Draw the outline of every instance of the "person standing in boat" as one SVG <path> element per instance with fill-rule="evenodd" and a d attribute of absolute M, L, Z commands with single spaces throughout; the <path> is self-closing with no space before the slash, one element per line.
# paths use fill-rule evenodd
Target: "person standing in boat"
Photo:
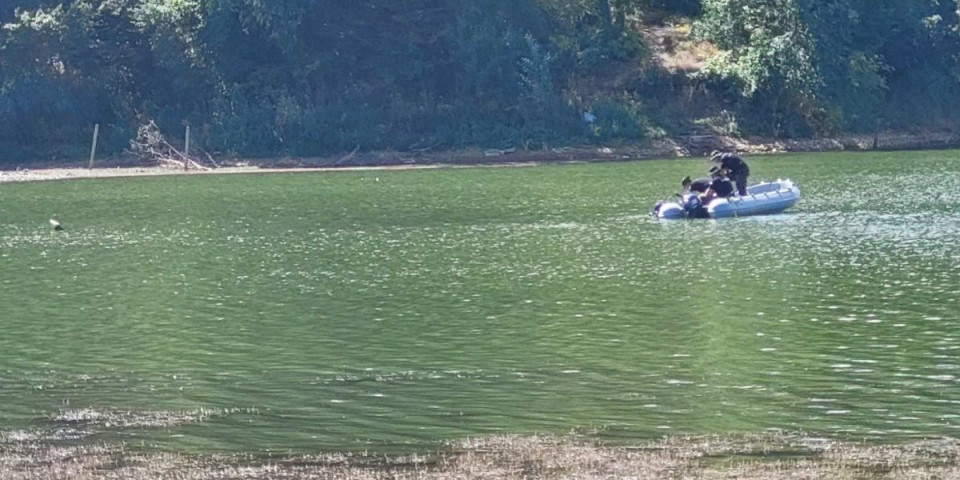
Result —
<path fill-rule="evenodd" d="M 731 196 L 734 192 L 734 188 L 730 179 L 726 177 L 724 168 L 716 166 L 710 169 L 712 180 L 710 186 L 707 190 L 701 197 L 701 202 L 704 206 L 708 205 L 715 198 L 725 198 Z"/>
<path fill-rule="evenodd" d="M 731 181 L 735 183 L 738 194 L 742 196 L 747 195 L 747 179 L 750 173 L 748 165 L 742 158 L 735 154 L 727 152 L 714 151 L 711 155 L 711 161 L 719 163 L 721 168 L 726 170 L 726 174 Z"/>
<path fill-rule="evenodd" d="M 705 193 L 710 186 L 712 180 L 707 178 L 699 178 L 693 181 L 689 175 L 683 178 L 681 183 L 682 187 L 682 194 L 693 192 L 700 194 Z"/>

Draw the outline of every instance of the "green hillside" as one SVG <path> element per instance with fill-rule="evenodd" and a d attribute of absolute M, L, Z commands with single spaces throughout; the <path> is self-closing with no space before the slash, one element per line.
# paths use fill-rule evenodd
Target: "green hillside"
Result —
<path fill-rule="evenodd" d="M 26 160 L 81 157 L 88 151 L 93 125 L 100 124 L 100 152 L 119 153 L 130 147 L 141 126 L 154 122 L 166 136 L 179 140 L 188 124 L 197 149 L 216 155 L 269 156 L 314 156 L 369 150 L 418 151 L 465 148 L 534 149 L 564 145 L 630 143 L 697 132 L 799 138 L 900 129 L 950 128 L 960 117 L 954 106 L 960 98 L 960 39 L 956 1 L 798 0 L 369 0 L 346 2 L 338 0 L 80 0 L 76 1 L 26 0 L 0 2 L 0 165 Z"/>

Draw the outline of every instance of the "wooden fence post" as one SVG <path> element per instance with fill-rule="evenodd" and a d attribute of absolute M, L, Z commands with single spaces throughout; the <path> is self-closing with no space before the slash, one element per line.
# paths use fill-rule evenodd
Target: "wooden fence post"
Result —
<path fill-rule="evenodd" d="M 188 170 L 190 161 L 189 159 L 190 139 L 190 126 L 186 124 L 185 129 L 185 138 L 184 161 L 184 170 Z"/>
<path fill-rule="evenodd" d="M 93 169 L 98 139 L 99 128 L 99 124 L 95 124 L 91 149 L 88 167 L 89 169 Z"/>

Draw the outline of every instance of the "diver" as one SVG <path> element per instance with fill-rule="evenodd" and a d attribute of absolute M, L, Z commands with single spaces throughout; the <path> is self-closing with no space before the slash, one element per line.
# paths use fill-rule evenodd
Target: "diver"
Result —
<path fill-rule="evenodd" d="M 699 178 L 693 181 L 690 176 L 685 176 L 682 180 L 681 184 L 682 188 L 682 194 L 693 192 L 700 194 L 705 193 L 709 188 L 712 180 L 708 178 Z"/>
<path fill-rule="evenodd" d="M 715 151 L 711 153 L 711 161 L 719 163 L 721 168 L 725 169 L 730 180 L 736 184 L 736 190 L 741 197 L 747 195 L 747 179 L 750 173 L 748 165 L 742 158 L 735 154 L 726 152 Z"/>
<path fill-rule="evenodd" d="M 715 166 L 711 168 L 711 183 L 709 188 L 701 196 L 701 203 L 706 206 L 715 198 L 725 198 L 734 194 L 734 188 L 732 182 L 725 174 L 726 170 L 725 168 Z"/>

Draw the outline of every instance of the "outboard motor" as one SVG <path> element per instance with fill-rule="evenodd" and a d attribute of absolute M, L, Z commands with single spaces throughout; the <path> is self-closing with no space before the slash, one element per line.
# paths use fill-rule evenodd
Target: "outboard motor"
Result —
<path fill-rule="evenodd" d="M 687 194 L 682 202 L 683 208 L 686 215 L 691 218 L 708 218 L 709 215 L 706 209 L 702 204 L 698 195 L 694 194 Z"/>
<path fill-rule="evenodd" d="M 677 201 L 661 201 L 656 203 L 651 212 L 654 217 L 664 219 L 704 218 L 708 217 L 706 209 L 702 207 L 699 197 L 694 192 L 682 195 L 676 193 Z"/>

